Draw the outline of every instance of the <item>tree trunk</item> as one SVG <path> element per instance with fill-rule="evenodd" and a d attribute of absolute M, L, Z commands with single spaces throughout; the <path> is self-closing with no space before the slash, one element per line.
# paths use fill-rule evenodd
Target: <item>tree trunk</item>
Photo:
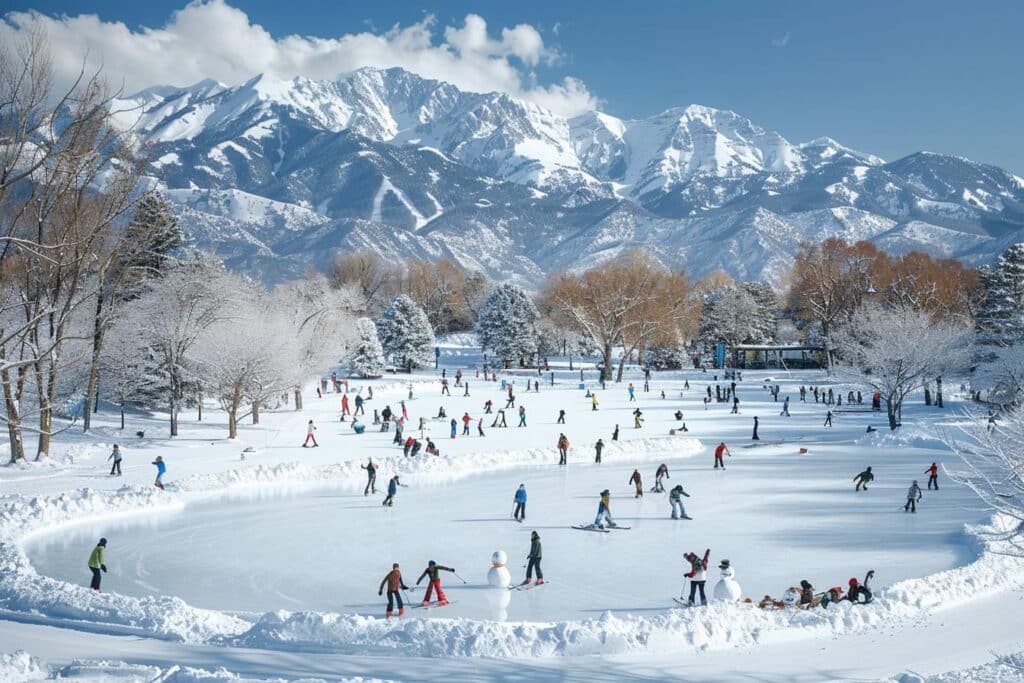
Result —
<path fill-rule="evenodd" d="M 15 393 L 12 386 L 9 367 L 3 367 L 0 376 L 2 380 L 4 400 L 11 453 L 10 463 L 12 464 L 25 457 L 23 437 L 19 404 L 15 397 Z M 5 359 L 5 354 L 0 350 L 0 360 Z"/>
<path fill-rule="evenodd" d="M 102 286 L 99 288 L 94 315 L 94 326 L 92 338 L 92 347 L 85 399 L 85 406 L 83 418 L 83 431 L 87 432 L 91 427 L 91 415 L 98 407 L 98 381 L 99 365 L 104 332 L 102 321 L 102 316 L 105 299 Z M 104 270 L 100 270 L 99 276 L 102 282 L 104 275 Z"/>
<path fill-rule="evenodd" d="M 178 383 L 172 372 L 170 380 L 170 395 L 169 399 L 170 415 L 170 437 L 174 437 L 178 435 L 178 390 L 177 385 Z"/>
<path fill-rule="evenodd" d="M 252 403 L 252 424 L 259 424 L 259 414 L 260 404 L 259 400 L 254 400 Z"/>
<path fill-rule="evenodd" d="M 125 408 L 123 400 L 120 407 L 120 428 L 122 431 L 125 427 Z"/>
<path fill-rule="evenodd" d="M 203 418 L 203 396 L 201 392 L 197 398 L 197 421 L 201 422 Z"/>
<path fill-rule="evenodd" d="M 295 411 L 302 411 L 302 402 L 301 389 L 297 387 L 294 391 L 295 401 Z"/>
<path fill-rule="evenodd" d="M 621 383 L 623 377 L 624 369 L 624 365 L 628 354 L 623 354 L 619 362 L 615 381 L 618 383 Z"/>
<path fill-rule="evenodd" d="M 605 343 L 602 348 L 603 364 L 601 376 L 602 380 L 610 381 L 612 377 L 612 343 Z"/>

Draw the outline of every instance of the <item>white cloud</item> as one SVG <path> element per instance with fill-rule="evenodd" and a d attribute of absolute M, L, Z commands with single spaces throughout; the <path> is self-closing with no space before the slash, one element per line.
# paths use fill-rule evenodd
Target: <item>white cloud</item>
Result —
<path fill-rule="evenodd" d="M 787 46 L 792 36 L 790 32 L 787 31 L 781 38 L 773 39 L 771 40 L 771 44 L 775 47 L 779 48 L 783 48 Z"/>
<path fill-rule="evenodd" d="M 0 22 L 0 44 L 11 44 L 35 25 L 43 27 L 49 36 L 57 84 L 67 84 L 79 70 L 84 56 L 90 69 L 102 66 L 106 77 L 114 84 L 124 83 L 128 94 L 155 85 L 185 86 L 209 77 L 228 84 L 238 84 L 261 72 L 282 79 L 299 75 L 318 80 L 331 79 L 363 66 L 399 67 L 476 92 L 500 91 L 532 101 L 566 116 L 597 107 L 597 100 L 582 82 L 570 77 L 548 85 L 539 85 L 532 69 L 542 63 L 550 65 L 557 60 L 558 52 L 546 46 L 538 30 L 527 24 L 502 29 L 499 37 L 492 37 L 482 16 L 467 14 L 461 27 L 447 26 L 438 34 L 432 15 L 407 26 L 397 25 L 384 32 L 369 31 L 330 38 L 294 35 L 274 39 L 262 26 L 252 23 L 247 14 L 221 0 L 197 0 L 173 13 L 164 27 L 133 30 L 120 22 L 107 22 L 92 14 L 52 17 L 34 11 L 7 13 Z"/>

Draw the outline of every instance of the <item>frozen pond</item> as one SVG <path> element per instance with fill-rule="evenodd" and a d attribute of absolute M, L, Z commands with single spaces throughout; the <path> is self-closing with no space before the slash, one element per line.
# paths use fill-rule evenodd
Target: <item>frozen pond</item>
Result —
<path fill-rule="evenodd" d="M 776 596 L 805 577 L 821 589 L 876 569 L 876 586 L 953 567 L 973 558 L 962 524 L 984 516 L 965 491 L 946 482 L 940 494 L 927 493 L 917 516 L 899 512 L 906 486 L 934 457 L 908 448 L 885 456 L 885 476 L 866 494 L 854 494 L 849 478 L 860 469 L 864 456 L 838 447 L 801 456 L 734 447 L 727 472 L 712 471 L 709 453 L 669 463 L 672 484 L 681 483 L 693 497 L 685 500 L 693 521 L 671 521 L 666 494 L 648 493 L 637 501 L 627 483 L 632 465 L 573 463 L 566 469 L 555 466 L 469 478 L 444 485 L 418 486 L 414 479 L 399 491 L 394 508 L 381 508 L 382 493 L 367 497 L 349 487 L 273 493 L 268 491 L 192 504 L 179 511 L 70 527 L 31 539 L 26 550 L 39 572 L 87 586 L 86 558 L 100 534 L 110 539 L 104 589 L 132 595 L 174 594 L 197 606 L 238 611 L 311 610 L 383 615 L 384 603 L 375 591 L 393 561 L 401 564 L 406 583 L 412 587 L 429 559 L 456 568 L 467 584 L 447 573 L 441 575 L 453 605 L 442 610 L 412 611 L 413 615 L 549 620 L 595 617 L 604 611 L 655 612 L 669 608 L 684 584 L 683 552 L 711 548 L 710 595 L 721 559 L 730 558 L 746 597 Z M 513 592 L 506 608 L 485 585 L 490 555 L 498 548 L 507 552 L 514 583 L 522 580 L 531 529 L 542 535 L 546 586 L 527 592 Z M 605 534 L 572 530 L 569 526 L 593 521 L 600 490 L 610 488 L 615 521 L 633 529 Z M 513 493 L 521 481 L 528 489 L 527 521 L 522 526 L 511 519 Z M 640 465 L 647 490 L 653 485 L 654 462 Z M 422 598 L 422 591 L 409 591 L 414 602 Z"/>

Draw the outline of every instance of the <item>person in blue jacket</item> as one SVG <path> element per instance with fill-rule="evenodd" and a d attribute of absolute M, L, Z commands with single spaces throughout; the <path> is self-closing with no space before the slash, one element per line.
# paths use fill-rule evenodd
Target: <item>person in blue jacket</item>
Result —
<path fill-rule="evenodd" d="M 394 475 L 389 481 L 387 491 L 387 495 L 382 504 L 389 507 L 393 506 L 393 499 L 397 492 L 397 489 L 400 484 L 398 475 Z"/>
<path fill-rule="evenodd" d="M 516 520 L 520 522 L 523 522 L 525 518 L 525 510 L 527 499 L 527 493 L 524 484 L 520 484 L 514 496 L 515 507 L 513 515 Z"/>
<path fill-rule="evenodd" d="M 162 482 L 162 478 L 166 472 L 166 465 L 162 457 L 158 455 L 152 463 L 157 467 L 157 476 L 154 485 L 162 490 L 165 488 Z"/>
<path fill-rule="evenodd" d="M 450 422 L 450 438 L 455 439 L 457 435 L 457 421 L 453 418 Z"/>

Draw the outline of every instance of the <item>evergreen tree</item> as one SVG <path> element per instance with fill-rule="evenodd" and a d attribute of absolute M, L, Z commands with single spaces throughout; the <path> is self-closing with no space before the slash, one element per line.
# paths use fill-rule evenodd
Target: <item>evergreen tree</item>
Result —
<path fill-rule="evenodd" d="M 980 346 L 1009 346 L 1017 343 L 1024 339 L 1024 243 L 1017 243 L 1002 253 L 994 267 L 985 267 L 980 270 L 980 279 L 984 290 L 983 298 L 976 316 L 977 340 Z M 991 355 L 990 351 L 979 349 L 981 356 Z"/>
<path fill-rule="evenodd" d="M 349 361 L 354 372 L 361 377 L 368 378 L 374 378 L 383 376 L 385 364 L 384 352 L 378 334 L 377 327 L 371 319 L 361 317 L 356 323 L 357 339 Z"/>
<path fill-rule="evenodd" d="M 748 293 L 756 304 L 756 312 L 752 323 L 753 333 L 748 341 L 752 343 L 771 343 L 776 339 L 778 327 L 778 300 L 775 292 L 767 282 L 745 282 L 740 286 Z"/>
<path fill-rule="evenodd" d="M 689 366 L 690 362 L 689 354 L 683 344 L 675 343 L 667 343 L 654 346 L 647 350 L 647 360 L 649 364 L 658 369 L 670 369 L 674 370 Z"/>
<path fill-rule="evenodd" d="M 390 305 L 383 310 L 377 322 L 377 329 L 382 347 L 386 355 L 397 365 L 407 368 L 419 368 L 428 366 L 433 361 L 434 333 L 424 310 L 408 296 L 403 294 L 395 298 Z"/>
<path fill-rule="evenodd" d="M 540 315 L 532 300 L 522 289 L 510 284 L 503 284 L 494 288 L 482 307 L 477 321 L 476 330 L 481 346 L 495 357 L 501 359 L 507 368 L 512 361 L 518 361 L 521 366 L 536 354 L 538 349 L 538 325 Z"/>
<path fill-rule="evenodd" d="M 759 307 L 752 296 L 745 289 L 738 287 L 721 287 L 708 293 L 704 299 L 701 314 L 698 338 L 708 352 L 716 343 L 723 342 L 730 350 L 739 344 L 760 341 L 756 321 Z"/>
<path fill-rule="evenodd" d="M 131 272 L 131 276 L 127 278 L 137 284 L 133 287 L 129 286 L 126 299 L 137 293 L 138 285 L 142 280 L 160 277 L 164 274 L 173 255 L 183 244 L 182 232 L 167 200 L 159 193 L 149 192 L 140 200 L 132 221 L 126 228 L 122 241 L 124 245 L 123 254 L 116 267 Z"/>

